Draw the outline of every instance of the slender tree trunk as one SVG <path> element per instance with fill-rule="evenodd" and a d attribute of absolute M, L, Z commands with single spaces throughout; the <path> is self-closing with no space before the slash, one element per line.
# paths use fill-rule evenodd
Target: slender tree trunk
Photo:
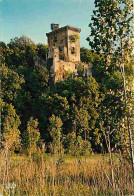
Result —
<path fill-rule="evenodd" d="M 128 131 L 129 141 L 129 145 L 131 158 L 131 162 L 133 175 L 134 175 L 134 153 L 133 144 L 132 131 L 131 130 L 129 117 L 128 110 L 127 113 L 127 125 Z M 124 94 L 125 106 L 125 110 L 127 106 L 127 99 L 126 88 L 125 75 L 124 64 L 123 62 L 123 66 L 121 70 L 122 71 L 123 81 L 123 86 Z"/>
<path fill-rule="evenodd" d="M 85 148 L 86 146 L 86 141 L 87 137 L 86 134 L 87 136 L 86 129 L 84 129 L 85 139 Z M 87 159 L 86 155 L 86 151 L 85 153 L 85 163 L 87 163 L 87 160 L 86 157 Z"/>
<path fill-rule="evenodd" d="M 109 154 L 109 158 L 111 169 L 111 171 L 112 183 L 114 190 L 115 188 L 115 184 L 114 173 L 113 166 L 113 162 L 111 154 L 111 145 L 109 133 L 110 133 L 110 128 L 109 126 L 108 140 L 108 148 Z"/>
<path fill-rule="evenodd" d="M 134 176 L 134 156 L 133 143 L 132 133 L 129 121 L 128 116 L 127 117 L 127 124 L 128 128 L 129 140 L 130 151 L 131 157 L 131 162 L 133 174 Z"/>
<path fill-rule="evenodd" d="M 61 147 L 60 136 L 59 137 L 59 148 L 58 152 L 59 150 L 59 156 L 61 153 Z"/>
<path fill-rule="evenodd" d="M 84 130 L 85 136 L 85 143 L 86 141 L 86 129 Z"/>
<path fill-rule="evenodd" d="M 106 134 L 105 130 L 104 129 L 102 123 L 101 125 L 101 129 L 104 135 L 107 148 L 109 156 L 109 160 L 111 169 L 112 185 L 114 190 L 115 188 L 115 180 L 114 176 L 113 163 L 111 152 L 111 148 L 110 133 L 110 126 L 108 126 L 108 131 L 109 131 L 107 135 Z"/>

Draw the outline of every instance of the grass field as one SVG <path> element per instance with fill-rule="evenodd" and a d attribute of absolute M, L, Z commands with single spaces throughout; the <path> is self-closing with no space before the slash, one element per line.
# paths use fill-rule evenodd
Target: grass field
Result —
<path fill-rule="evenodd" d="M 32 196 L 84 196 L 88 195 L 94 196 L 111 195 L 115 196 L 126 195 L 134 195 L 134 183 L 130 165 L 127 161 L 122 159 L 119 155 L 114 154 L 112 157 L 113 165 L 110 164 L 108 155 L 103 156 L 101 155 L 93 155 L 87 158 L 83 157 L 76 158 L 68 156 L 61 157 L 57 156 L 52 156 L 45 154 L 36 154 L 30 159 L 25 155 L 12 155 L 6 163 L 4 159 L 5 158 L 1 158 L 1 181 L 0 192 L 2 196 L 10 195 L 21 196 L 25 195 Z M 15 182 L 16 186 L 13 186 Z M 9 184 L 9 186 L 6 185 Z"/>

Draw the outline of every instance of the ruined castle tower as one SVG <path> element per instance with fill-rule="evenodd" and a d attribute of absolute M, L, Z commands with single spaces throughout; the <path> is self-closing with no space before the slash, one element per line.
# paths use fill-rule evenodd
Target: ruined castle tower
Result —
<path fill-rule="evenodd" d="M 74 75 L 77 75 L 77 71 L 78 67 L 80 64 L 80 35 L 81 29 L 74 27 L 70 26 L 60 27 L 60 25 L 58 24 L 51 24 L 51 26 L 52 32 L 46 34 L 48 38 L 48 49 L 49 47 L 48 55 L 47 59 L 51 59 L 52 63 L 51 71 L 52 75 L 55 79 L 55 82 L 59 80 L 63 80 L 66 76 L 67 73 L 74 73 Z M 91 66 L 84 63 L 82 63 L 82 66 L 84 71 L 83 73 L 88 75 L 92 75 Z"/>

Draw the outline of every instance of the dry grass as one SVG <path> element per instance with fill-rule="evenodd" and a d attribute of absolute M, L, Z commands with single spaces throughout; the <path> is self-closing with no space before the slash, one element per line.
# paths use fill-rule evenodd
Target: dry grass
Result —
<path fill-rule="evenodd" d="M 133 178 L 131 172 L 131 168 L 128 162 L 122 159 L 121 161 L 117 156 L 113 156 L 113 163 L 115 182 L 115 187 L 113 187 L 111 177 L 111 168 L 109 162 L 108 156 L 95 155 L 90 157 L 86 159 L 83 157 L 78 160 L 73 157 L 64 157 L 64 159 L 60 159 L 57 157 L 52 157 L 46 154 L 42 155 L 41 154 L 37 155 L 35 154 L 31 160 L 24 155 L 20 156 L 14 155 L 11 157 L 11 161 L 8 163 L 9 181 L 11 183 L 15 182 L 17 186 L 15 189 L 11 189 L 10 193 L 6 186 L 6 182 L 5 167 L 5 163 L 4 158 L 2 158 L 1 171 L 1 182 L 0 193 L 3 195 L 8 195 L 23 196 L 24 195 L 33 196 L 91 196 L 114 195 L 134 195 L 134 183 Z"/>

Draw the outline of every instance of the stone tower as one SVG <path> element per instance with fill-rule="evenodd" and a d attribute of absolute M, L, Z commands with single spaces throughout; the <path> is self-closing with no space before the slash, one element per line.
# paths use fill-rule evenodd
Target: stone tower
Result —
<path fill-rule="evenodd" d="M 52 64 L 51 71 L 52 75 L 55 79 L 55 82 L 59 80 L 63 80 L 66 76 L 67 71 L 68 72 L 71 73 L 71 72 L 77 75 L 77 69 L 80 63 L 80 35 L 81 29 L 74 27 L 70 26 L 60 27 L 60 25 L 58 24 L 51 24 L 51 26 L 52 32 L 46 34 L 48 38 L 48 46 L 49 50 L 48 55 L 48 59 L 50 59 L 52 60 Z M 86 64 L 83 64 L 82 62 L 83 69 L 86 71 L 87 75 L 92 75 L 91 68 L 91 66 Z"/>

